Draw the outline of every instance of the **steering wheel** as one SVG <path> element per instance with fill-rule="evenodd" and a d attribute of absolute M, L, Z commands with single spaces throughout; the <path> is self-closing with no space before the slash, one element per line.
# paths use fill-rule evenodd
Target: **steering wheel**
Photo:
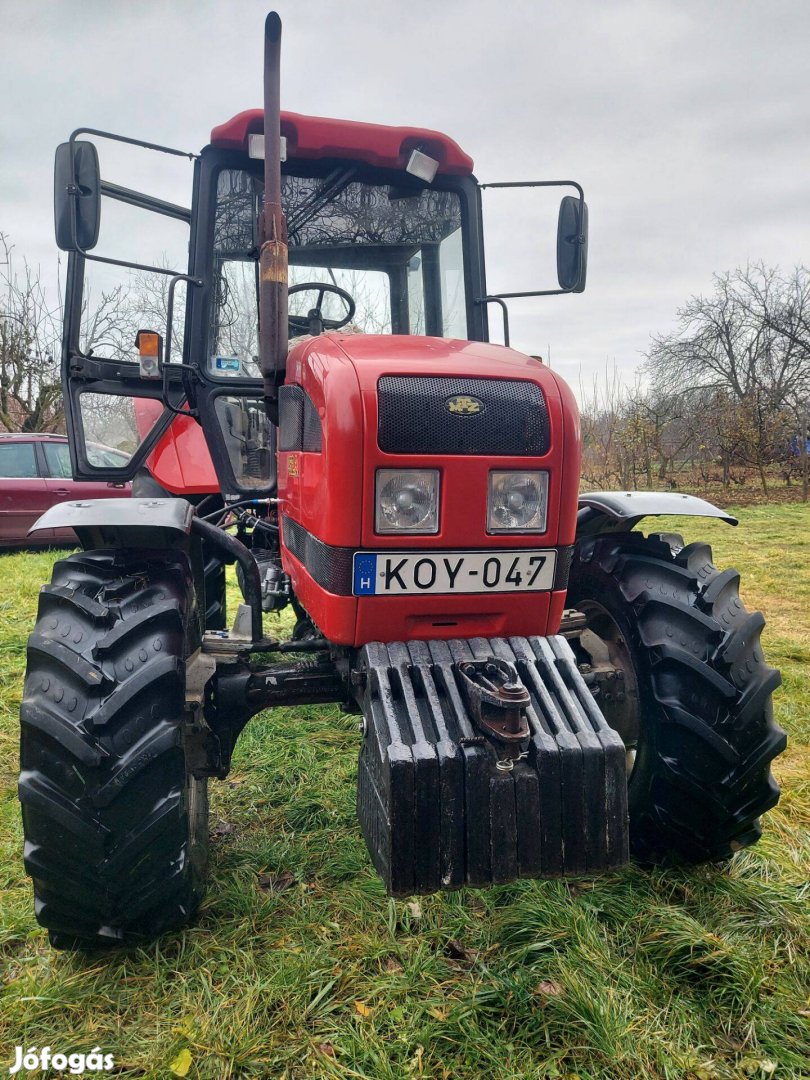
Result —
<path fill-rule="evenodd" d="M 306 291 L 313 291 L 318 293 L 317 303 L 306 316 L 288 315 L 288 321 L 290 328 L 298 333 L 317 335 L 327 330 L 336 330 L 345 326 L 353 319 L 356 309 L 356 303 L 348 292 L 334 284 L 322 282 L 304 282 L 288 288 L 288 295 Z M 332 293 L 340 297 L 346 305 L 347 315 L 341 320 L 324 318 L 322 314 L 323 297 L 327 293 Z"/>

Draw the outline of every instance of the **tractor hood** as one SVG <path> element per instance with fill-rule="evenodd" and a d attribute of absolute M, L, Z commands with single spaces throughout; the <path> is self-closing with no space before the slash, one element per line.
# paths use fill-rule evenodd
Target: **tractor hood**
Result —
<path fill-rule="evenodd" d="M 329 339 L 351 362 L 355 368 L 362 392 L 376 391 L 378 379 L 383 375 L 438 376 L 455 376 L 479 378 L 494 378 L 529 379 L 542 384 L 556 381 L 540 361 L 509 348 L 482 342 L 411 335 L 375 335 L 335 333 L 324 335 L 318 340 Z"/>

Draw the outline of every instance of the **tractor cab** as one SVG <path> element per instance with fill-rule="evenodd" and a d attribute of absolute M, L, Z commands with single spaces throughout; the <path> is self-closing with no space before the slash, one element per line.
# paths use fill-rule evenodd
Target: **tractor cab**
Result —
<path fill-rule="evenodd" d="M 472 162 L 451 139 L 437 133 L 340 121 L 282 113 L 281 201 L 286 221 L 289 264 L 289 336 L 347 327 L 354 331 L 482 339 L 484 328 L 480 310 L 472 303 L 481 281 L 468 281 L 472 267 L 465 268 L 465 245 L 476 263 L 478 236 L 472 236 L 468 222 L 475 219 L 477 189 L 472 177 Z M 237 293 L 246 272 L 254 284 L 257 270 L 257 228 L 263 197 L 264 142 L 262 113 L 248 111 L 212 131 L 211 146 L 202 156 L 210 161 L 214 194 L 213 273 L 223 294 Z M 211 345 L 245 347 L 231 336 L 226 307 L 215 312 Z M 243 152 L 239 165 L 221 151 Z M 244 314 L 255 329 L 255 306 Z M 259 374 L 256 361 L 244 371 Z"/>
<path fill-rule="evenodd" d="M 57 242 L 70 253 L 63 360 L 67 421 L 76 476 L 121 482 L 147 470 L 163 489 L 179 494 L 221 492 L 229 496 L 268 495 L 275 491 L 275 412 L 263 398 L 260 353 L 261 233 L 266 171 L 263 111 L 251 109 L 212 129 L 210 143 L 193 160 L 192 197 L 188 208 L 105 179 L 97 146 L 123 144 L 178 157 L 181 152 L 100 131 L 78 130 L 57 152 L 56 193 Z M 510 343 L 504 297 L 486 294 L 480 186 L 473 175 L 473 161 L 450 137 L 431 130 L 360 123 L 281 112 L 277 151 L 288 257 L 285 341 L 291 346 L 323 333 L 402 335 L 484 342 L 489 339 L 488 306 L 497 302 L 503 311 L 503 341 Z M 550 291 L 582 291 L 585 277 L 587 213 L 579 185 L 560 205 L 556 261 L 559 288 Z M 88 333 L 87 304 L 97 297 L 116 297 L 119 307 L 113 340 Z M 122 205 L 139 216 L 111 258 L 104 227 Z M 128 461 L 118 468 L 102 468 L 87 455 L 88 443 L 102 441 L 121 449 Z M 157 236 L 151 258 L 138 239 L 151 231 Z M 178 235 L 164 245 L 164 229 Z M 283 382 L 285 363 L 280 363 L 277 382 Z M 135 257 L 120 256 L 130 243 Z"/>

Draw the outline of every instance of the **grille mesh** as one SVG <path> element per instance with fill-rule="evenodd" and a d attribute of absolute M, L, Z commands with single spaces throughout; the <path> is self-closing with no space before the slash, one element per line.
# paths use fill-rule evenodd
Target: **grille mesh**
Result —
<path fill-rule="evenodd" d="M 338 595 L 352 595 L 352 577 L 353 549 L 328 545 L 310 533 L 303 526 L 286 516 L 282 516 L 283 541 L 288 549 L 306 568 L 311 577 L 328 592 Z"/>
<path fill-rule="evenodd" d="M 557 559 L 553 589 L 558 590 L 567 589 L 570 570 L 576 545 L 569 545 L 557 547 Z"/>
<path fill-rule="evenodd" d="M 302 391 L 304 399 L 302 434 L 302 451 L 307 452 L 322 452 L 322 430 L 320 418 L 313 402 L 306 392 Z"/>
<path fill-rule="evenodd" d="M 310 397 L 299 385 L 285 385 L 279 388 L 279 450 L 284 451 L 300 450 L 306 452 L 320 452 L 322 448 L 322 429 L 319 415 Z"/>
<path fill-rule="evenodd" d="M 279 388 L 279 437 L 278 446 L 280 451 L 301 450 L 303 401 L 303 391 L 300 386 L 284 385 Z"/>
<path fill-rule="evenodd" d="M 529 380 L 519 380 L 407 376 L 383 376 L 378 383 L 378 440 L 380 449 L 387 453 L 464 454 L 512 456 L 542 456 L 549 450 L 549 423 L 546 403 L 540 388 Z M 452 412 L 447 401 L 456 396 L 475 397 L 483 404 L 483 409 L 475 414 Z"/>

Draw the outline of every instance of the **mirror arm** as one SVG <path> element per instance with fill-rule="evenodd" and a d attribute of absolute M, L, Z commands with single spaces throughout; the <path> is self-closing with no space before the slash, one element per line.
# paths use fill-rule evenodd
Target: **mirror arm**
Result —
<path fill-rule="evenodd" d="M 181 281 L 199 288 L 204 284 L 202 279 L 188 275 L 180 274 L 175 274 L 169 284 L 167 302 L 167 317 L 163 368 L 169 365 L 171 356 L 172 334 L 174 299 L 176 287 Z"/>
<path fill-rule="evenodd" d="M 518 181 L 496 182 L 483 183 L 478 185 L 480 189 L 491 188 L 507 188 L 540 187 L 571 186 L 576 189 L 582 202 L 584 202 L 584 193 L 583 189 L 579 183 L 573 180 L 543 180 L 541 181 Z"/>
<path fill-rule="evenodd" d="M 579 221 L 583 222 L 584 218 L 585 197 L 583 188 L 578 182 L 571 180 L 553 180 L 549 181 L 520 181 L 483 183 L 478 185 L 481 190 L 488 188 L 516 188 L 539 187 L 552 187 L 569 186 L 574 188 L 578 193 L 579 207 Z M 561 292 L 567 292 L 574 291 L 562 289 L 542 292 L 503 294 L 510 296 L 551 295 Z M 585 243 L 585 235 L 580 235 L 573 239 L 581 245 Z"/>
<path fill-rule="evenodd" d="M 581 185 L 573 180 L 550 180 L 546 181 L 515 181 L 483 183 L 478 185 L 479 189 L 494 188 L 519 188 L 571 186 L 578 192 L 579 212 L 579 220 L 581 224 L 584 220 L 585 202 L 584 190 Z M 529 297 L 558 295 L 576 292 L 576 287 L 568 289 L 561 289 L 515 292 L 501 294 L 484 299 L 489 301 Z M 570 239 L 581 246 L 585 244 L 586 240 L 585 235 L 581 234 Z"/>
<path fill-rule="evenodd" d="M 489 301 L 493 302 L 511 299 L 568 294 L 576 292 L 575 288 L 565 289 L 559 288 L 557 289 L 514 292 L 492 295 L 479 302 Z"/>
<path fill-rule="evenodd" d="M 186 208 L 107 181 L 100 180 L 100 193 L 116 200 L 133 206 L 139 209 L 144 209 L 189 223 L 191 219 L 191 210 Z"/>
<path fill-rule="evenodd" d="M 474 303 L 478 305 L 487 305 L 493 303 L 499 305 L 502 311 L 504 346 L 509 348 L 510 344 L 510 338 L 508 308 L 505 302 L 505 298 L 508 294 L 502 295 L 490 295 L 480 298 L 475 298 Z"/>
<path fill-rule="evenodd" d="M 104 130 L 87 128 L 80 128 L 73 131 L 68 140 L 72 148 L 79 135 L 91 135 L 164 153 L 176 156 L 185 157 L 191 160 L 197 159 L 200 155 L 169 147 L 115 134 Z"/>
<path fill-rule="evenodd" d="M 192 161 L 197 159 L 199 155 L 169 147 L 119 135 L 99 129 L 77 128 L 71 134 L 68 140 L 70 156 L 71 175 L 76 176 L 76 142 L 80 135 L 90 135 L 175 156 L 185 157 Z M 89 258 L 88 250 L 78 243 L 78 200 L 82 191 L 73 183 L 67 190 L 71 200 L 70 227 L 73 249 Z M 96 257 L 97 261 L 110 262 L 116 265 L 129 265 L 137 269 L 155 269 Z M 106 185 L 102 182 L 102 186 L 115 187 L 115 185 Z M 184 208 L 172 208 L 180 211 Z M 175 212 L 170 216 L 178 216 Z M 109 189 L 106 194 L 111 195 Z M 172 204 L 165 204 L 166 208 Z M 127 189 L 118 189 L 122 192 Z"/>
<path fill-rule="evenodd" d="M 126 267 L 132 269 L 161 274 L 171 277 L 177 276 L 177 271 L 173 269 L 131 262 L 130 261 L 98 256 L 77 247 L 76 249 L 85 259 L 96 262 Z"/>

